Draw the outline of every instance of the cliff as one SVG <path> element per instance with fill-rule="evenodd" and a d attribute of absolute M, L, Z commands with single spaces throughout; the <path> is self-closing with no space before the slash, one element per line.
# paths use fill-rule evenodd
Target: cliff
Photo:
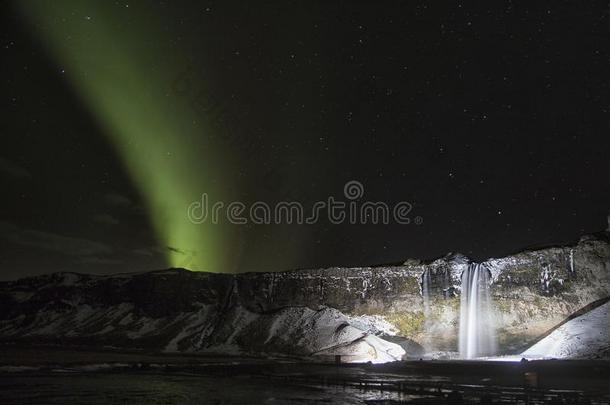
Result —
<path fill-rule="evenodd" d="M 203 351 L 288 354 L 302 356 L 344 355 L 347 359 L 381 361 L 420 356 L 424 345 L 427 350 L 456 350 L 459 322 L 460 273 L 468 266 L 468 259 L 460 255 L 450 255 L 427 264 L 411 260 L 403 265 L 359 268 L 337 268 L 266 273 L 225 274 L 199 273 L 178 269 L 108 276 L 60 273 L 0 283 L 0 339 L 5 342 L 19 342 L 178 351 Z M 492 274 L 491 292 L 493 299 L 501 353 L 520 353 L 550 329 L 587 304 L 610 296 L 610 246 L 607 233 L 584 238 L 576 245 L 527 251 L 499 259 L 490 259 L 484 263 Z M 422 275 L 428 273 L 431 308 L 426 319 L 422 296 Z"/>

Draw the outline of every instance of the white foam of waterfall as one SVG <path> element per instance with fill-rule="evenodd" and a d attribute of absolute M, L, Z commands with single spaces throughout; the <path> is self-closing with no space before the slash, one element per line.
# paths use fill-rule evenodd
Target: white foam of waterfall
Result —
<path fill-rule="evenodd" d="M 495 324 L 490 293 L 490 272 L 484 265 L 473 263 L 462 273 L 461 281 L 460 331 L 459 338 L 459 350 L 461 358 L 471 359 L 495 354 L 496 350 Z"/>
<path fill-rule="evenodd" d="M 431 323 L 431 296 L 430 292 L 431 286 L 430 270 L 426 269 L 422 275 L 422 293 L 424 308 L 424 326 L 425 336 L 423 344 L 426 350 L 430 350 L 430 337 L 432 332 Z"/>
<path fill-rule="evenodd" d="M 424 312 L 426 315 L 429 313 L 430 305 L 430 273 L 428 269 L 426 269 L 423 274 L 422 277 L 422 293 L 424 305 Z"/>

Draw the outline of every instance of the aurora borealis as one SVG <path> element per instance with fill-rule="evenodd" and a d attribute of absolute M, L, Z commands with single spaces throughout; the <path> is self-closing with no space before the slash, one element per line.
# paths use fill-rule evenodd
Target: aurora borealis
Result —
<path fill-rule="evenodd" d="M 45 1 L 18 1 L 25 17 L 66 75 L 80 97 L 94 116 L 121 158 L 126 169 L 143 198 L 150 219 L 161 243 L 166 247 L 168 265 L 198 270 L 225 269 L 229 265 L 222 253 L 222 232 L 219 226 L 194 225 L 185 218 L 185 207 L 197 199 L 202 187 L 218 197 L 222 197 L 222 186 L 214 182 L 222 172 L 218 157 L 223 155 L 210 140 L 217 134 L 210 134 L 211 129 L 204 114 L 195 114 L 185 100 L 170 97 L 172 83 L 180 73 L 176 63 L 186 61 L 179 51 L 165 47 L 167 40 L 162 37 L 156 15 L 150 14 L 140 15 L 147 23 L 135 26 L 124 21 L 113 3 L 107 2 L 74 0 L 57 3 Z"/>
<path fill-rule="evenodd" d="M 89 272 L 105 274 L 177 267 L 216 272 L 240 272 L 400 263 L 409 258 L 430 260 L 457 251 L 477 260 L 503 256 L 528 246 L 566 243 L 605 227 L 610 186 L 598 177 L 607 170 L 607 135 L 609 42 L 598 16 L 606 16 L 607 6 L 598 3 L 579 7 L 551 3 L 505 8 L 487 4 L 426 5 L 411 2 L 374 6 L 363 1 L 345 5 L 325 2 L 272 2 L 112 0 L 15 0 L 2 3 L 2 76 L 0 175 L 0 262 L 6 278 L 57 271 Z M 391 208 L 402 202 L 412 208 L 410 221 L 375 224 L 370 221 L 336 223 L 325 216 L 312 223 L 191 223 L 187 208 L 207 194 L 210 207 L 217 202 L 275 206 L 297 201 L 309 210 L 316 201 L 345 201 L 344 186 L 352 181 L 362 185 L 363 193 L 349 204 L 382 203 Z"/>
<path fill-rule="evenodd" d="M 610 399 L 600 365 L 610 351 L 606 308 L 610 308 L 610 183 L 607 178 L 610 149 L 610 2 L 500 2 L 232 0 L 9 0 L 0 3 L 0 347 L 0 403 L 202 403 L 351 403 L 422 401 L 460 403 L 504 401 L 588 403 Z M 558 350 L 529 351 L 545 341 Z"/>

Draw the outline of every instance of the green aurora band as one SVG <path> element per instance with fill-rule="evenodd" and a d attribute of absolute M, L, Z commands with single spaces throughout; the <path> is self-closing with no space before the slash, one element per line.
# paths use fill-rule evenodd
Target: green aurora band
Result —
<path fill-rule="evenodd" d="M 189 104 L 189 99 L 173 96 L 171 88 L 186 60 L 171 43 L 158 20 L 158 16 L 142 7 L 138 11 L 138 24 L 130 24 L 131 9 L 125 10 L 126 4 L 118 5 L 114 2 L 82 0 L 51 1 L 43 0 L 17 0 L 15 4 L 38 37 L 43 41 L 51 56 L 65 73 L 76 92 L 96 119 L 120 157 L 130 177 L 142 196 L 151 222 L 160 243 L 167 247 L 167 264 L 176 267 L 187 267 L 194 270 L 225 272 L 233 269 L 226 244 L 226 234 L 218 224 L 191 224 L 186 215 L 188 204 L 199 200 L 204 192 L 222 199 L 222 168 L 216 156 L 223 156 L 211 140 L 214 131 L 207 117 L 195 113 Z"/>

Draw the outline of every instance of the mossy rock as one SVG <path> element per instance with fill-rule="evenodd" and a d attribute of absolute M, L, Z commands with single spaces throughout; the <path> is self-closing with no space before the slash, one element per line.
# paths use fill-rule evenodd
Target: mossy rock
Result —
<path fill-rule="evenodd" d="M 393 314 L 388 317 L 389 322 L 393 324 L 399 329 L 401 336 L 406 337 L 411 337 L 416 336 L 422 333 L 424 328 L 425 321 L 425 317 L 422 311 L 412 312 L 397 313 Z"/>

